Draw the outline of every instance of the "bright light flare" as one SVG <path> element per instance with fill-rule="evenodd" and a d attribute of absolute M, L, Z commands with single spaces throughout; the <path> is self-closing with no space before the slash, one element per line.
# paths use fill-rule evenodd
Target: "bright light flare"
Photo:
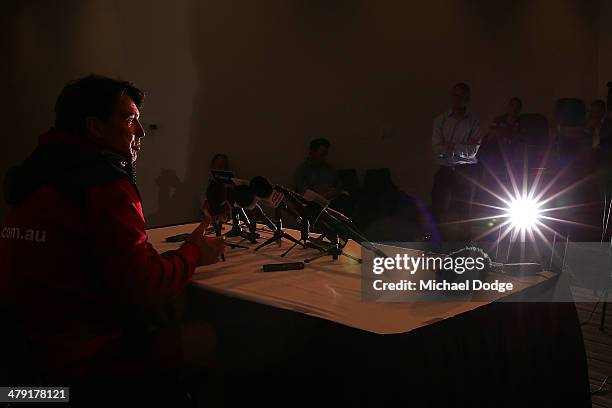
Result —
<path fill-rule="evenodd" d="M 530 231 L 537 225 L 541 213 L 540 206 L 542 205 L 532 198 L 524 197 L 519 197 L 512 200 L 506 212 L 509 219 L 510 223 L 515 230 L 526 231 Z"/>

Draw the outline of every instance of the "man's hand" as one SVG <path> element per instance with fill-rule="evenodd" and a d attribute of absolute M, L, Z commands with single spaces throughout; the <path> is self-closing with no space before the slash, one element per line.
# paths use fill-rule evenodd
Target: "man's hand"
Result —
<path fill-rule="evenodd" d="M 201 224 L 196 228 L 186 240 L 186 242 L 190 242 L 198 246 L 200 250 L 200 257 L 198 261 L 198 266 L 214 264 L 219 261 L 224 252 L 225 243 L 223 238 L 217 237 L 205 237 L 204 234 L 210 223 L 210 217 L 205 217 Z"/>
<path fill-rule="evenodd" d="M 219 222 L 223 223 L 231 219 L 232 215 L 232 207 L 226 200 L 222 205 L 215 209 L 211 209 L 210 202 L 209 200 L 205 200 L 204 204 L 201 210 L 205 217 L 212 217 L 215 222 Z M 210 219 L 209 223 L 213 221 Z"/>

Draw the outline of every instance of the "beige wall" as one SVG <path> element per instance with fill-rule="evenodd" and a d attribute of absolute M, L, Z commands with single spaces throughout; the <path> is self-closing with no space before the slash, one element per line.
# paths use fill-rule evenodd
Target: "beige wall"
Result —
<path fill-rule="evenodd" d="M 598 49 L 597 84 L 597 93 L 599 98 L 607 99 L 607 82 L 612 81 L 612 1 L 606 0 L 602 0 L 600 4 L 599 45 Z"/>
<path fill-rule="evenodd" d="M 56 2 L 20 1 L 2 17 L 3 43 L 8 82 L 7 105 L 3 110 L 7 148 L 0 157 L 0 175 L 34 146 L 35 136 L 51 124 L 53 100 L 66 80 L 91 72 L 129 78 L 149 91 L 142 121 L 159 125 L 160 129 L 147 135 L 138 168 L 138 182 L 151 226 L 193 219 L 196 215 L 196 192 L 205 181 L 210 156 L 219 150 L 228 153 L 238 176 L 267 175 L 276 182 L 292 185 L 291 171 L 304 156 L 310 138 L 324 136 L 332 141 L 331 161 L 339 168 L 390 167 L 396 183 L 408 192 L 428 199 L 434 167 L 431 163 L 430 132 L 432 118 L 447 107 L 449 85 L 460 80 L 473 85 L 473 108 L 486 124 L 504 109 L 509 96 L 522 96 L 526 111 L 548 113 L 556 97 L 575 96 L 590 100 L 600 93 L 602 71 L 610 71 L 602 61 L 602 35 L 612 38 L 599 27 L 599 0 L 440 1 L 412 2 L 354 0 L 200 1 L 178 0 L 165 2 L 84 0 Z M 386 138 L 380 137 L 382 128 L 388 129 Z"/>

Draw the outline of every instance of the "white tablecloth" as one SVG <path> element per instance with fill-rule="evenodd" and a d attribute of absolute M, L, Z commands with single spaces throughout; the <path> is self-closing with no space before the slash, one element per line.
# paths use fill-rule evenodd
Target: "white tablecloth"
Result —
<path fill-rule="evenodd" d="M 204 289 L 229 296 L 298 312 L 378 334 L 405 333 L 420 327 L 473 310 L 491 302 L 445 302 L 399 303 L 363 302 L 361 295 L 361 266 L 344 256 L 334 262 L 329 256 L 305 265 L 305 269 L 282 272 L 262 272 L 262 264 L 301 261 L 316 254 L 316 250 L 296 248 L 285 258 L 279 257 L 291 244 L 283 241 L 282 247 L 273 244 L 256 252 L 251 249 L 226 249 L 226 262 L 197 268 L 192 283 Z M 166 237 L 192 231 L 198 224 L 188 224 L 148 230 L 149 241 L 160 252 L 177 248 L 180 244 L 164 242 Z M 536 276 L 513 278 L 513 282 L 524 288 L 550 279 L 554 274 L 544 273 Z M 350 242 L 346 251 L 360 257 L 361 250 L 357 244 Z M 228 242 L 240 242 L 238 238 L 230 238 Z M 263 232 L 261 242 L 270 235 Z M 245 243 L 240 243 L 251 247 L 257 245 Z M 296 231 L 286 231 L 298 236 Z"/>

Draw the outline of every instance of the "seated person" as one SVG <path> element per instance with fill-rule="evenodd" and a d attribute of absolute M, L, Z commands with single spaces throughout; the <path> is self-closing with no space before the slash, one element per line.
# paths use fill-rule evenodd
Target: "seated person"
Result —
<path fill-rule="evenodd" d="M 212 157 L 210 167 L 211 170 L 220 170 L 229 171 L 230 167 L 229 163 L 229 159 L 227 155 L 222 153 L 217 153 Z"/>
<path fill-rule="evenodd" d="M 210 164 L 210 170 L 217 170 L 228 171 L 230 170 L 229 159 L 227 155 L 223 153 L 216 153 L 212 158 Z M 199 197 L 199 202 L 202 213 L 204 213 L 207 192 L 210 187 L 211 183 L 214 181 L 209 177 L 208 181 L 205 187 L 200 190 Z M 215 187 L 219 187 L 217 184 Z"/>
<path fill-rule="evenodd" d="M 132 383 L 180 369 L 186 359 L 211 352 L 214 336 L 209 326 L 179 326 L 170 330 L 162 329 L 161 320 L 148 318 L 179 295 L 192 277 L 196 266 L 216 263 L 223 251 L 223 240 L 203 236 L 205 222 L 195 229 L 180 248 L 159 254 L 148 241 L 140 197 L 134 180 L 133 169 L 145 132 L 139 120 L 144 93 L 128 82 L 92 75 L 65 85 L 55 105 L 55 127 L 40 136 L 38 146 L 27 160 L 7 172 L 5 180 L 5 199 L 11 207 L 4 221 L 0 241 L 0 305 L 20 326 L 20 331 L 32 347 L 29 353 L 36 356 L 38 380 L 45 384 L 98 384 L 106 381 Z"/>
<path fill-rule="evenodd" d="M 307 190 L 311 190 L 329 199 L 334 198 L 342 193 L 339 187 L 339 182 L 334 168 L 326 161 L 330 147 L 330 143 L 327 139 L 321 138 L 311 141 L 307 160 L 296 169 L 294 177 L 296 189 L 298 193 L 302 194 Z"/>
<path fill-rule="evenodd" d="M 313 140 L 310 144 L 308 157 L 305 162 L 296 169 L 294 177 L 296 189 L 298 193 L 302 194 L 307 190 L 311 190 L 323 196 L 331 202 L 329 206 L 349 216 L 353 214 L 355 205 L 354 201 L 346 191 L 342 190 L 341 185 L 335 170 L 326 160 L 329 152 L 330 143 L 327 139 L 321 138 Z"/>

